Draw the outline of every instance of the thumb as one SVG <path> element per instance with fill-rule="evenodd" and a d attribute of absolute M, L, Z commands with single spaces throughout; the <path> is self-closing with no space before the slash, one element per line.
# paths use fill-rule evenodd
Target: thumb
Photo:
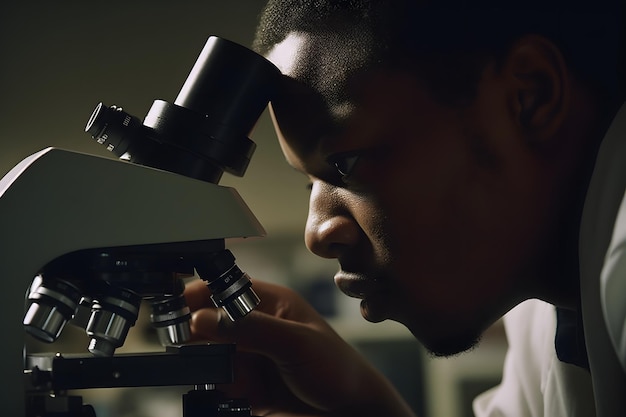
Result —
<path fill-rule="evenodd" d="M 236 343 L 239 350 L 261 354 L 277 361 L 288 361 L 293 359 L 292 355 L 302 349 L 301 344 L 310 339 L 318 339 L 320 334 L 331 334 L 338 339 L 340 339 L 323 319 L 300 295 L 285 287 L 258 281 L 253 283 L 253 288 L 259 296 L 261 301 L 257 308 L 244 317 L 235 322 L 231 321 L 223 310 L 212 306 L 208 296 L 210 292 L 203 282 L 199 281 L 188 285 L 184 292 L 187 302 L 193 312 L 192 316 L 191 329 L 195 339 L 223 342 Z"/>
<path fill-rule="evenodd" d="M 198 310 L 193 313 L 191 322 L 192 332 L 196 338 L 224 343 L 236 343 L 238 350 L 260 354 L 270 358 L 278 365 L 285 365 L 302 360 L 303 350 L 308 351 L 307 345 L 316 344 L 316 340 L 326 332 L 330 332 L 338 338 L 330 327 L 316 321 L 312 324 L 294 321 L 268 314 L 260 310 L 254 310 L 243 318 L 233 322 L 222 309 L 206 308 Z"/>

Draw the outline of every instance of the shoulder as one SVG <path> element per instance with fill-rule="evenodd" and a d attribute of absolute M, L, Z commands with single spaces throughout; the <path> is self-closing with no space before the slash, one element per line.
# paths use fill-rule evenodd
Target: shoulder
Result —
<path fill-rule="evenodd" d="M 474 412 L 477 417 L 508 416 L 522 417 L 595 416 L 593 396 L 590 374 L 585 370 L 559 361 L 557 357 L 554 342 L 556 331 L 556 311 L 553 305 L 537 300 L 528 300 L 510 311 L 504 318 L 509 346 L 501 384 L 497 387 L 477 398 L 474 404 Z"/>

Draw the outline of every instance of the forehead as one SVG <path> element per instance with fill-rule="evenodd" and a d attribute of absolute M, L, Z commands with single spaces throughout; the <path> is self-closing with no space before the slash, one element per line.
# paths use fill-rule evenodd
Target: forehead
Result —
<path fill-rule="evenodd" d="M 394 70 L 377 64 L 373 58 L 375 54 L 375 44 L 369 43 L 363 48 L 358 46 L 369 41 L 365 35 L 353 40 L 346 38 L 333 39 L 332 43 L 321 44 L 322 40 L 318 36 L 306 33 L 292 33 L 265 55 L 285 74 L 279 94 L 272 100 L 271 107 L 280 143 L 288 162 L 297 169 L 314 176 L 329 168 L 324 158 L 337 151 L 337 146 L 350 146 L 353 140 L 366 138 L 381 130 L 381 125 L 393 119 L 388 113 L 395 107 L 389 104 L 399 102 L 407 104 L 407 100 L 403 98 L 417 81 L 415 77 L 399 69 Z"/>
<path fill-rule="evenodd" d="M 369 67 L 375 61 L 376 51 L 379 46 L 375 40 L 371 29 L 352 24 L 338 29 L 330 25 L 322 30 L 314 32 L 300 32 L 296 31 L 288 33 L 282 41 L 274 45 L 265 56 L 278 67 L 285 76 L 309 88 L 320 96 L 331 111 L 336 112 L 348 102 L 350 93 L 349 88 L 350 77 Z"/>

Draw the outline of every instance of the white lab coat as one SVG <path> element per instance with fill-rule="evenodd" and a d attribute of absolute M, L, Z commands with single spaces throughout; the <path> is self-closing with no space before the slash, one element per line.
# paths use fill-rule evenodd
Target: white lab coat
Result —
<path fill-rule="evenodd" d="M 591 373 L 579 367 L 561 362 L 557 357 L 555 348 L 556 314 L 554 306 L 538 300 L 529 300 L 519 305 L 504 317 L 509 345 L 501 384 L 474 400 L 474 412 L 477 417 L 626 417 L 626 104 L 615 118 L 602 143 L 586 199 L 581 226 L 580 241 L 581 291 L 584 332 Z"/>

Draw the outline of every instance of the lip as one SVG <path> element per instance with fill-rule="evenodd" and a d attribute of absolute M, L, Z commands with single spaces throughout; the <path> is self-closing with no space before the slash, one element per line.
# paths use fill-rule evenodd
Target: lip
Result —
<path fill-rule="evenodd" d="M 392 317 L 393 303 L 393 297 L 391 293 L 391 288 L 387 285 L 385 280 L 378 279 L 366 274 L 356 273 L 348 273 L 344 271 L 339 271 L 334 278 L 336 284 L 341 291 L 348 296 L 361 299 L 361 315 L 368 321 L 375 323 L 383 321 Z"/>
<path fill-rule="evenodd" d="M 334 277 L 335 285 L 345 294 L 350 297 L 364 299 L 376 298 L 389 291 L 388 290 L 379 279 L 374 278 L 365 274 L 359 273 L 346 272 L 342 270 L 338 272 Z"/>

